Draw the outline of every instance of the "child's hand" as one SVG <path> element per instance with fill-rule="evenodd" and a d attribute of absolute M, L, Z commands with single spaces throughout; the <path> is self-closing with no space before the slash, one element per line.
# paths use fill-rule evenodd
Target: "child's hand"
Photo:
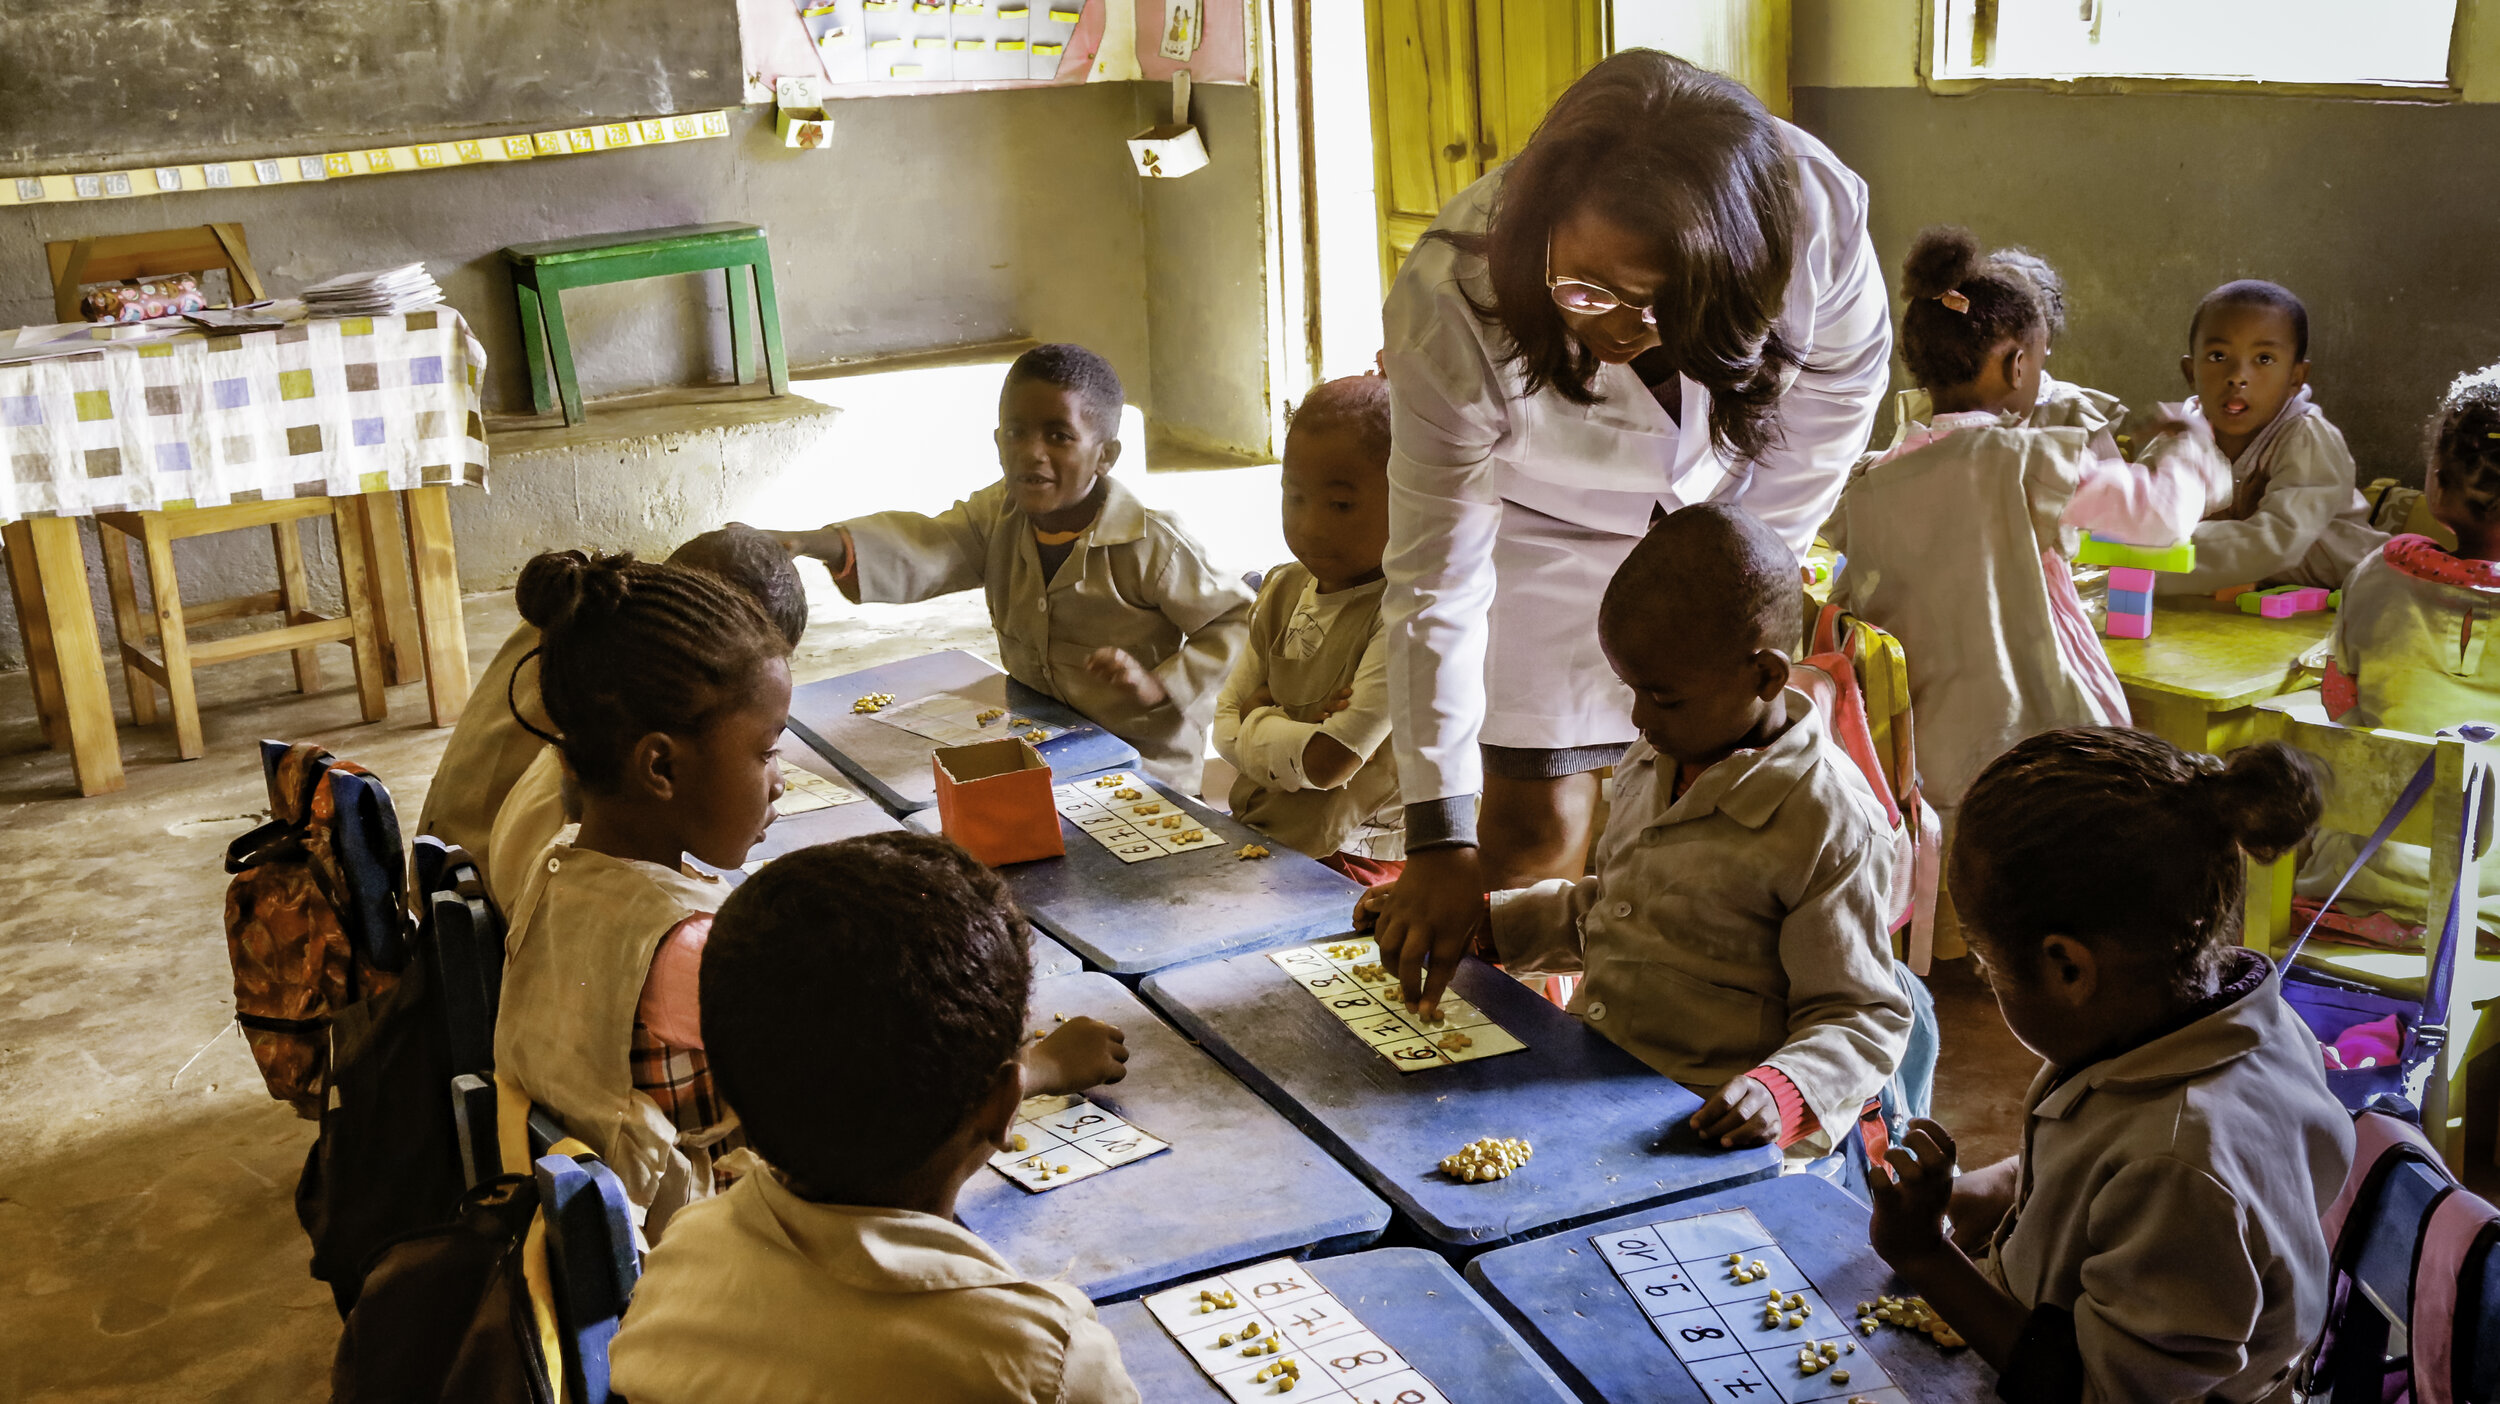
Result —
<path fill-rule="evenodd" d="M 1893 1173 L 1868 1176 L 1873 1205 L 1869 1239 L 1876 1253 L 1897 1270 L 1907 1272 L 1910 1265 L 1945 1249 L 1944 1220 L 1953 1198 L 1956 1148 L 1952 1137 L 1938 1122 L 1923 1117 L 1913 1121 L 1902 1141 L 1887 1152 L 1886 1161 Z"/>
<path fill-rule="evenodd" d="M 1122 1080 L 1129 1055 L 1121 1029 L 1090 1017 L 1080 1016 L 1070 1020 L 1025 1050 L 1026 1096 L 1070 1094 Z"/>
<path fill-rule="evenodd" d="M 1775 1098 L 1769 1088 L 1750 1076 L 1739 1076 L 1720 1088 L 1691 1119 L 1691 1124 L 1704 1139 L 1716 1139 L 1723 1147 L 1734 1148 L 1757 1146 L 1776 1142 L 1783 1130 L 1783 1121 Z"/>
<path fill-rule="evenodd" d="M 765 532 L 788 554 L 794 556 L 810 556 L 824 561 L 834 574 L 841 575 L 848 569 L 851 552 L 849 535 L 838 527 L 830 527 L 812 532 L 769 531 Z"/>
<path fill-rule="evenodd" d="M 1321 706 L 1317 720 L 1323 722 L 1332 716 L 1349 708 L 1353 694 L 1351 686 L 1340 690 Z"/>
<path fill-rule="evenodd" d="M 1126 651 L 1115 646 L 1106 646 L 1096 650 L 1088 660 L 1087 669 L 1093 676 L 1124 691 L 1142 707 L 1154 708 L 1168 700 L 1168 694 L 1161 681 Z"/>
<path fill-rule="evenodd" d="M 1372 932 L 1380 918 L 1380 913 L 1390 900 L 1395 882 L 1369 888 L 1359 896 L 1353 910 L 1352 925 L 1356 932 Z"/>
<path fill-rule="evenodd" d="M 1244 700 L 1244 712 L 1274 706 L 1275 702 L 1272 692 L 1266 684 L 1262 683 Z"/>

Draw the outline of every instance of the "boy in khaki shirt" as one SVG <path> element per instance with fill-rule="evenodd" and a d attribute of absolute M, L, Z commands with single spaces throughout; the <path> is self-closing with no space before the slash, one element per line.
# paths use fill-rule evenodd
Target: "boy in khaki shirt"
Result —
<path fill-rule="evenodd" d="M 952 1216 L 960 1187 L 1008 1143 L 1028 1074 L 1018 1058 L 1031 982 L 1026 930 L 1000 880 L 943 838 L 895 833 L 811 848 L 777 859 L 734 893 L 720 911 L 704 957 L 700 1002 L 713 1074 L 770 1169 L 679 1215 L 651 1257 L 610 1355 L 614 1391 L 638 1404 L 977 1404 L 1005 1400 L 1132 1404 L 1139 1396 L 1121 1364 L 1117 1343 L 1077 1288 L 1029 1281 Z"/>
<path fill-rule="evenodd" d="M 1664 517 L 1629 554 L 1603 596 L 1598 632 L 1612 667 L 1634 693 L 1633 719 L 1643 732 L 1615 770 L 1615 798 L 1591 878 L 1552 881 L 1490 896 L 1490 937 L 1501 961 L 1515 971 L 1586 971 L 1571 1011 L 1641 1060 L 1707 1098 L 1692 1123 L 1703 1136 L 1730 1146 L 1777 1144 L 1802 1157 L 1826 1153 L 1898 1067 L 1911 1027 L 1910 998 L 1896 978 L 1886 919 L 1892 854 L 1885 817 L 1853 762 L 1830 741 L 1812 701 L 1787 687 L 1798 566 L 1778 535 L 1739 508 L 1704 503 Z"/>
<path fill-rule="evenodd" d="M 1109 474 L 1120 455 L 1119 422 L 1124 393 L 1109 363 L 1082 347 L 1054 343 L 1026 352 L 1012 364 L 1002 389 L 996 440 L 1003 479 L 935 517 L 892 511 L 781 538 L 791 551 L 824 559 L 846 597 L 856 602 L 908 603 L 975 587 L 984 587 L 1005 670 L 1016 680 L 1066 703 L 1134 746 L 1151 775 L 1194 796 L 1199 789 L 1213 700 L 1244 640 L 1252 597 L 1240 581 L 1212 569 L 1201 546 L 1170 515 L 1148 508 Z"/>

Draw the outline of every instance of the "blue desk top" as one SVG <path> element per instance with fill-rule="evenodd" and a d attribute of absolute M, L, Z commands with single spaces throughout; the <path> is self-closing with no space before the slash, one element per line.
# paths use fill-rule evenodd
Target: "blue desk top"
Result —
<path fill-rule="evenodd" d="M 1456 1404 L 1565 1404 L 1572 1396 L 1531 1348 L 1438 1256 L 1415 1248 L 1384 1248 L 1309 1262 L 1306 1269 L 1368 1328 Z M 1118 1340 L 1123 1362 L 1141 1397 L 1159 1404 L 1222 1404 L 1226 1399 L 1139 1301 L 1103 1308 L 1099 1316 Z"/>
<path fill-rule="evenodd" d="M 1031 950 L 1033 966 L 1033 976 L 1036 981 L 1056 976 L 1081 972 L 1083 968 L 1081 960 L 1072 952 L 1049 937 L 1036 931 L 1031 936 Z"/>
<path fill-rule="evenodd" d="M 1031 1277 L 1067 1279 L 1098 1300 L 1124 1297 L 1242 1263 L 1314 1250 L 1324 1252 L 1363 1246 L 1378 1238 L 1390 1217 L 1384 1203 L 1106 974 L 1076 973 L 1036 982 L 1030 1008 L 1037 1026 L 1047 1027 L 1053 1014 L 1090 1015 L 1123 1028 L 1131 1055 L 1125 1080 L 1085 1095 L 1172 1146 L 1172 1150 L 1036 1195 L 985 1168 L 968 1183 L 957 1201 L 960 1220 Z"/>
<path fill-rule="evenodd" d="M 1161 972 L 1145 981 L 1141 990 L 1217 1058 L 1340 1158 L 1440 1246 L 1470 1251 L 1777 1172 L 1780 1156 L 1772 1147 L 1730 1151 L 1704 1146 L 1686 1123 L 1701 1102 L 1508 975 L 1469 957 L 1450 986 L 1528 1046 L 1525 1051 L 1417 1072 L 1401 1072 L 1374 1051 L 1264 955 L 1241 955 Z M 1437 1169 L 1439 1159 L 1484 1136 L 1526 1139 L 1534 1154 L 1507 1179 L 1471 1184 L 1454 1181 Z"/>
<path fill-rule="evenodd" d="M 859 697 L 885 691 L 903 702 L 945 691 L 974 697 L 1067 731 L 1036 748 L 1060 777 L 1137 765 L 1136 750 L 1064 704 L 1027 688 L 971 653 L 949 650 L 808 683 L 793 690 L 789 718 L 791 729 L 835 766 L 844 779 L 898 816 L 935 805 L 935 791 L 930 756 L 939 744 L 850 710 Z"/>
<path fill-rule="evenodd" d="M 864 799 L 790 815 L 777 816 L 761 841 L 748 851 L 747 864 L 766 862 L 798 849 L 872 833 L 901 831 L 903 826 L 874 802 Z M 849 787 L 851 783 L 791 731 L 785 731 L 780 742 L 783 761 Z M 722 872 L 689 858 L 693 866 L 716 875 L 734 887 L 748 875 L 743 869 Z"/>
<path fill-rule="evenodd" d="M 1589 1241 L 1589 1233 L 1629 1229 L 1657 1221 L 1735 1208 L 1750 1208 L 1834 1309 L 1905 1289 L 1867 1245 L 1867 1209 L 1816 1175 L 1793 1175 L 1730 1189 L 1482 1255 L 1466 1266 L 1465 1275 L 1546 1357 L 1584 1398 L 1620 1404 L 1703 1404 L 1706 1398 Z M 1876 1355 L 1903 1395 L 1922 1404 L 1993 1400 L 1996 1375 L 1971 1349 L 1944 1352 L 1921 1337 L 1888 1328 L 1857 1344 Z M 1767 1397 L 1737 1404 L 1777 1404 Z"/>
<path fill-rule="evenodd" d="M 1102 970 L 1134 976 L 1220 953 L 1303 943 L 1346 930 L 1363 886 L 1205 806 L 1154 785 L 1158 798 L 1177 804 L 1223 842 L 1207 847 L 1133 864 L 1125 863 L 1067 820 L 1060 820 L 1067 855 L 1001 868 L 1026 915 Z M 1236 855 L 1252 842 L 1270 850 L 1270 858 L 1245 860 Z M 1059 784 L 1088 777 L 1061 776 Z"/>

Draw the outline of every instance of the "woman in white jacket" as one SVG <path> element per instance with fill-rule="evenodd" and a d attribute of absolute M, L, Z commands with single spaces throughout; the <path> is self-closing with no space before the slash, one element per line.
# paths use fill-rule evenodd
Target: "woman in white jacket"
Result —
<path fill-rule="evenodd" d="M 1483 893 L 1584 872 L 1601 770 L 1634 738 L 1629 698 L 1597 647 L 1596 604 L 1614 570 L 1656 516 L 1702 501 L 1734 502 L 1769 523 L 1802 555 L 1863 449 L 1890 372 L 1886 296 L 1866 228 L 1866 185 L 1814 138 L 1771 116 L 1739 84 L 1655 51 L 1631 50 L 1606 59 L 1566 91 L 1520 155 L 1452 200 L 1396 278 L 1384 310 L 1393 413 L 1391 537 L 1386 563 L 1393 743 L 1408 810 L 1410 868 L 1395 889 L 1377 896 L 1383 951 L 1396 953 L 1411 994 L 1438 992 L 1481 916 Z"/>

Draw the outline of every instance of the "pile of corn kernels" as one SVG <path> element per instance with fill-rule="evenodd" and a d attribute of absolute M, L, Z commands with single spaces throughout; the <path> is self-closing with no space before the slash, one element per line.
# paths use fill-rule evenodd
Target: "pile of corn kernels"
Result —
<path fill-rule="evenodd" d="M 1952 1349 L 1964 1346 L 1966 1341 L 1932 1310 L 1924 1298 L 1914 1297 L 1883 1296 L 1872 1301 L 1858 1303 L 1858 1327 L 1862 1335 L 1872 1336 L 1880 1324 L 1926 1333 L 1939 1348 Z"/>
<path fill-rule="evenodd" d="M 1485 1137 L 1470 1143 L 1440 1162 L 1440 1169 L 1455 1179 L 1468 1183 L 1484 1182 L 1505 1178 L 1532 1156 L 1532 1147 L 1522 1139 Z"/>

